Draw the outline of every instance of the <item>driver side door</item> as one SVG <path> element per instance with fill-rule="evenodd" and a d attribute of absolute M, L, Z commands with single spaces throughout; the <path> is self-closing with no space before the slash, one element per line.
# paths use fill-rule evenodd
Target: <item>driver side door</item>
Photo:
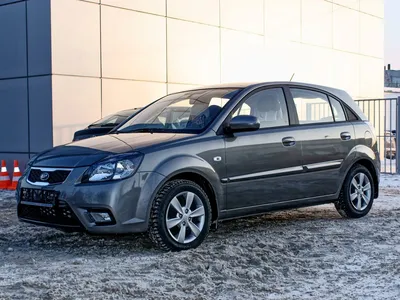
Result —
<path fill-rule="evenodd" d="M 232 116 L 251 114 L 259 119 L 260 129 L 253 131 L 236 133 L 232 136 L 225 136 L 227 178 L 225 178 L 227 190 L 227 210 L 234 210 L 240 215 L 240 209 L 245 209 L 296 199 L 301 185 L 301 181 L 303 169 L 301 148 L 296 131 L 291 130 L 289 111 L 284 89 L 280 87 L 274 88 L 263 88 L 249 94 L 233 112 Z"/>

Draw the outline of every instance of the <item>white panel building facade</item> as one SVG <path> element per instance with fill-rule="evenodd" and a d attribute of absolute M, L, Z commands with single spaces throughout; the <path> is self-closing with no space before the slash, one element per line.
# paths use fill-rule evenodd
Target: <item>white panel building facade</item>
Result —
<path fill-rule="evenodd" d="M 0 108 L 17 97 L 14 89 L 26 90 L 24 113 L 30 116 L 30 120 L 39 119 L 43 130 L 35 129 L 35 122 L 28 124 L 18 132 L 30 138 L 28 142 L 16 148 L 5 144 L 1 150 L 7 155 L 20 155 L 24 159 L 50 145 L 57 145 L 71 141 L 73 132 L 106 115 L 123 109 L 141 106 L 166 94 L 201 85 L 225 82 L 290 80 L 327 85 L 347 90 L 355 99 L 383 97 L 383 34 L 384 0 L 85 0 L 28 0 L 24 1 L 2 0 L 0 4 L 0 26 L 9 30 L 0 29 L 7 49 L 0 50 L 0 62 L 7 66 L 0 73 Z M 30 25 L 19 29 L 21 38 L 25 38 L 29 55 L 14 53 L 18 43 L 13 43 L 13 21 Z M 35 104 L 48 106 L 45 115 Z M 10 114 L 17 112 L 22 107 L 8 108 Z M 12 81 L 25 79 L 20 85 Z M 19 65 L 16 73 L 13 63 Z"/>

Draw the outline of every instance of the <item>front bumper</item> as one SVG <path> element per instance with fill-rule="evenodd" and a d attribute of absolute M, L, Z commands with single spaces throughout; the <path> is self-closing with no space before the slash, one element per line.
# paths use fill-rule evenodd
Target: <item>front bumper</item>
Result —
<path fill-rule="evenodd" d="M 158 186 L 165 177 L 155 172 L 139 172 L 129 178 L 117 181 L 81 184 L 80 179 L 87 168 L 77 168 L 72 170 L 66 180 L 60 184 L 44 186 L 39 186 L 29 183 L 24 175 L 19 182 L 17 190 L 18 216 L 20 220 L 41 225 L 77 230 L 82 229 L 95 234 L 118 234 L 138 232 L 145 232 L 148 227 L 148 218 L 153 197 Z M 56 200 L 49 203 L 23 201 L 21 195 L 22 189 L 37 189 L 54 192 L 58 195 Z M 111 217 L 113 221 L 103 224 L 96 223 L 89 212 L 107 212 Z"/>

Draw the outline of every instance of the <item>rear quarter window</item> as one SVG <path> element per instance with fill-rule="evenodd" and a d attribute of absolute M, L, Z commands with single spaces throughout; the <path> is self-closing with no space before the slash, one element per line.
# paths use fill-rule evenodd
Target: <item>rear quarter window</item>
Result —
<path fill-rule="evenodd" d="M 348 121 L 356 121 L 360 119 L 349 109 L 349 108 L 345 106 L 345 109 L 347 116 Z"/>

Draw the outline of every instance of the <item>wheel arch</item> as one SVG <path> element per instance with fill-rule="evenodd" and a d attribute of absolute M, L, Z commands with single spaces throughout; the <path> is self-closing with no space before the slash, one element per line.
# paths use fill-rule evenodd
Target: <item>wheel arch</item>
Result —
<path fill-rule="evenodd" d="M 341 189 L 350 171 L 354 166 L 354 165 L 359 164 L 367 168 L 371 174 L 374 184 L 374 199 L 378 198 L 379 194 L 380 167 L 379 153 L 375 151 L 366 145 L 358 144 L 351 150 L 349 156 L 345 159 L 345 163 L 343 167 L 342 180 L 337 195 L 339 195 Z"/>
<path fill-rule="evenodd" d="M 163 180 L 158 184 L 152 196 L 152 203 L 160 190 L 169 181 L 177 179 L 183 179 L 190 180 L 198 184 L 207 194 L 209 198 L 212 211 L 212 223 L 218 219 L 220 210 L 223 206 L 225 194 L 220 179 L 217 173 L 208 162 L 198 157 L 187 155 L 183 156 L 177 156 L 169 159 L 158 166 L 155 171 L 156 172 L 164 176 Z M 149 210 L 148 214 L 150 214 Z"/>
<path fill-rule="evenodd" d="M 378 173 L 373 162 L 369 159 L 365 158 L 360 158 L 360 159 L 356 161 L 353 165 L 353 166 L 357 164 L 361 165 L 368 169 L 373 179 L 374 187 L 374 198 L 378 198 L 379 192 L 379 180 Z"/>
<path fill-rule="evenodd" d="M 368 169 L 372 177 L 374 185 L 374 199 L 378 198 L 379 194 L 379 174 L 376 168 L 374 163 L 370 158 L 364 157 L 360 157 L 358 158 L 352 162 L 346 170 L 345 175 L 342 180 L 338 194 L 339 194 L 346 179 L 349 173 L 354 166 L 358 164 L 363 166 Z"/>
<path fill-rule="evenodd" d="M 218 218 L 219 214 L 217 197 L 214 189 L 210 182 L 202 175 L 196 172 L 190 171 L 182 171 L 168 178 L 166 182 L 179 179 L 184 179 L 192 181 L 199 185 L 206 193 L 209 198 L 212 212 L 212 222 L 216 221 Z"/>

